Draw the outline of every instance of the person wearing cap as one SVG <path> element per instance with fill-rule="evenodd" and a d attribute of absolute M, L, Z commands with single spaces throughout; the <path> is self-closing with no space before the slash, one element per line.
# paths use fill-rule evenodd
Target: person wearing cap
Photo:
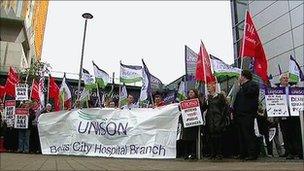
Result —
<path fill-rule="evenodd" d="M 235 100 L 233 106 L 235 122 L 238 129 L 238 136 L 240 148 L 240 154 L 238 158 L 248 160 L 257 160 L 256 147 L 257 139 L 255 135 L 254 128 L 254 120 L 257 114 L 259 98 L 259 87 L 256 83 L 252 81 L 252 73 L 248 70 L 243 70 L 238 80 L 240 87 L 238 92 L 237 92 Z"/>
<path fill-rule="evenodd" d="M 49 102 L 46 106 L 46 108 L 40 113 L 48 113 L 52 112 L 52 106 Z"/>

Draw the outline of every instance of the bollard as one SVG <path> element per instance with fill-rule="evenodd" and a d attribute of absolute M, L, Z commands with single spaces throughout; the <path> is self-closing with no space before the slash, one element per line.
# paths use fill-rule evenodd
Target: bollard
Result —
<path fill-rule="evenodd" d="M 300 119 L 301 130 L 302 144 L 302 153 L 303 151 L 302 155 L 304 160 L 304 110 L 299 112 L 300 114 L 299 113 Z"/>

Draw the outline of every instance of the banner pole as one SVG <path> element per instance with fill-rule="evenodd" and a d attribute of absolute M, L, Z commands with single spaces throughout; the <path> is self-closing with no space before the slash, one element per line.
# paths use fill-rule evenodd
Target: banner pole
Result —
<path fill-rule="evenodd" d="M 302 111 L 300 111 L 299 114 L 300 118 L 299 116 L 300 120 L 301 130 L 302 144 L 302 156 L 304 160 L 304 110 Z"/>
<path fill-rule="evenodd" d="M 198 134 L 197 137 L 198 135 L 197 149 L 197 158 L 200 159 L 201 159 L 201 128 L 200 130 L 201 126 L 198 126 L 198 132 L 197 130 Z"/>
<path fill-rule="evenodd" d="M 99 84 L 95 83 L 97 89 L 96 92 L 97 90 L 98 103 L 99 107 L 101 108 L 101 101 L 99 91 L 98 85 Z"/>
<path fill-rule="evenodd" d="M 47 88 L 48 86 L 47 97 L 47 105 L 49 102 L 49 96 L 50 82 L 50 74 L 48 78 L 48 83 Z"/>

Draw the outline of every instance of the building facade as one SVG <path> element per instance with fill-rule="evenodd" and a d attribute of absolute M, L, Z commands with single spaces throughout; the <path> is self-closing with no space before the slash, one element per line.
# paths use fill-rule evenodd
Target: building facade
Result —
<path fill-rule="evenodd" d="M 21 70 L 27 68 L 34 62 L 41 59 L 41 54 L 48 9 L 48 1 L 22 1 L 12 0 L 10 1 L 0 1 L 0 9 L 1 13 L 0 18 L 1 27 L 0 32 L 0 43 L 1 47 L 0 56 L 0 71 L 6 72 L 10 66 L 14 66 L 17 70 Z"/>
<path fill-rule="evenodd" d="M 282 69 L 282 73 L 287 73 L 289 69 L 289 58 L 291 54 L 298 62 L 302 71 L 304 68 L 304 58 L 303 51 L 304 47 L 303 43 L 304 33 L 303 31 L 304 27 L 303 11 L 304 7 L 304 2 L 291 0 L 281 1 L 263 1 L 253 0 L 247 1 L 231 0 L 232 23 L 233 29 L 233 35 L 234 51 L 235 63 L 237 63 L 240 49 L 240 44 L 243 33 L 245 13 L 247 9 L 251 13 L 255 25 L 263 45 L 268 61 L 268 74 L 271 74 L 274 78 L 276 84 L 279 80 L 279 73 L 278 64 Z"/>

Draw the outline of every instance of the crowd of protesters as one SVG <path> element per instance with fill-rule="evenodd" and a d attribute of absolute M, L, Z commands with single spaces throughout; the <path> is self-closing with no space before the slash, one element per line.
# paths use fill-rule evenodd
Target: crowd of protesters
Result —
<path fill-rule="evenodd" d="M 279 157 L 286 157 L 286 159 L 294 159 L 298 158 L 302 159 L 302 152 L 299 117 L 273 118 L 268 118 L 266 110 L 262 108 L 259 102 L 259 87 L 256 83 L 252 81 L 252 73 L 247 70 L 243 70 L 238 81 L 239 88 L 233 103 L 227 98 L 225 93 L 216 91 L 216 84 L 209 84 L 207 88 L 208 96 L 203 96 L 195 89 L 189 90 L 187 99 L 193 99 L 198 98 L 200 103 L 200 108 L 203 114 L 203 119 L 206 125 L 183 128 L 182 117 L 180 116 L 179 121 L 180 137 L 177 141 L 177 157 L 188 159 L 197 159 L 198 150 L 204 157 L 214 160 L 220 160 L 224 158 L 234 158 L 244 160 L 255 160 L 262 155 L 270 157 L 274 157 L 273 143 L 275 144 L 276 150 Z M 42 112 L 38 112 L 34 108 L 36 102 L 27 101 L 22 103 L 19 107 L 26 108 L 29 110 L 28 129 L 16 129 L 7 125 L 5 121 L 1 118 L 0 137 L 1 143 L 8 152 L 31 153 L 41 153 L 37 122 L 38 114 L 52 112 L 52 105 L 48 103 Z M 119 108 L 130 110 L 139 106 L 134 103 L 134 97 L 129 93 L 127 100 L 127 104 Z M 156 93 L 154 96 L 152 108 L 160 107 L 165 105 L 161 94 Z M 283 74 L 280 78 L 280 86 L 288 88 L 288 74 Z M 111 100 L 105 102 L 104 107 L 113 108 L 118 108 L 118 104 Z M 269 129 L 275 128 L 276 132 L 272 140 L 269 139 Z M 3 116 L 4 104 L 0 100 L 0 111 Z M 254 124 L 256 118 L 259 132 L 257 135 Z M 201 140 L 200 150 L 197 149 L 198 145 L 198 135 Z M 79 101 L 74 104 L 76 108 L 82 107 Z M 267 150 L 265 151 L 265 146 L 266 144 Z"/>

